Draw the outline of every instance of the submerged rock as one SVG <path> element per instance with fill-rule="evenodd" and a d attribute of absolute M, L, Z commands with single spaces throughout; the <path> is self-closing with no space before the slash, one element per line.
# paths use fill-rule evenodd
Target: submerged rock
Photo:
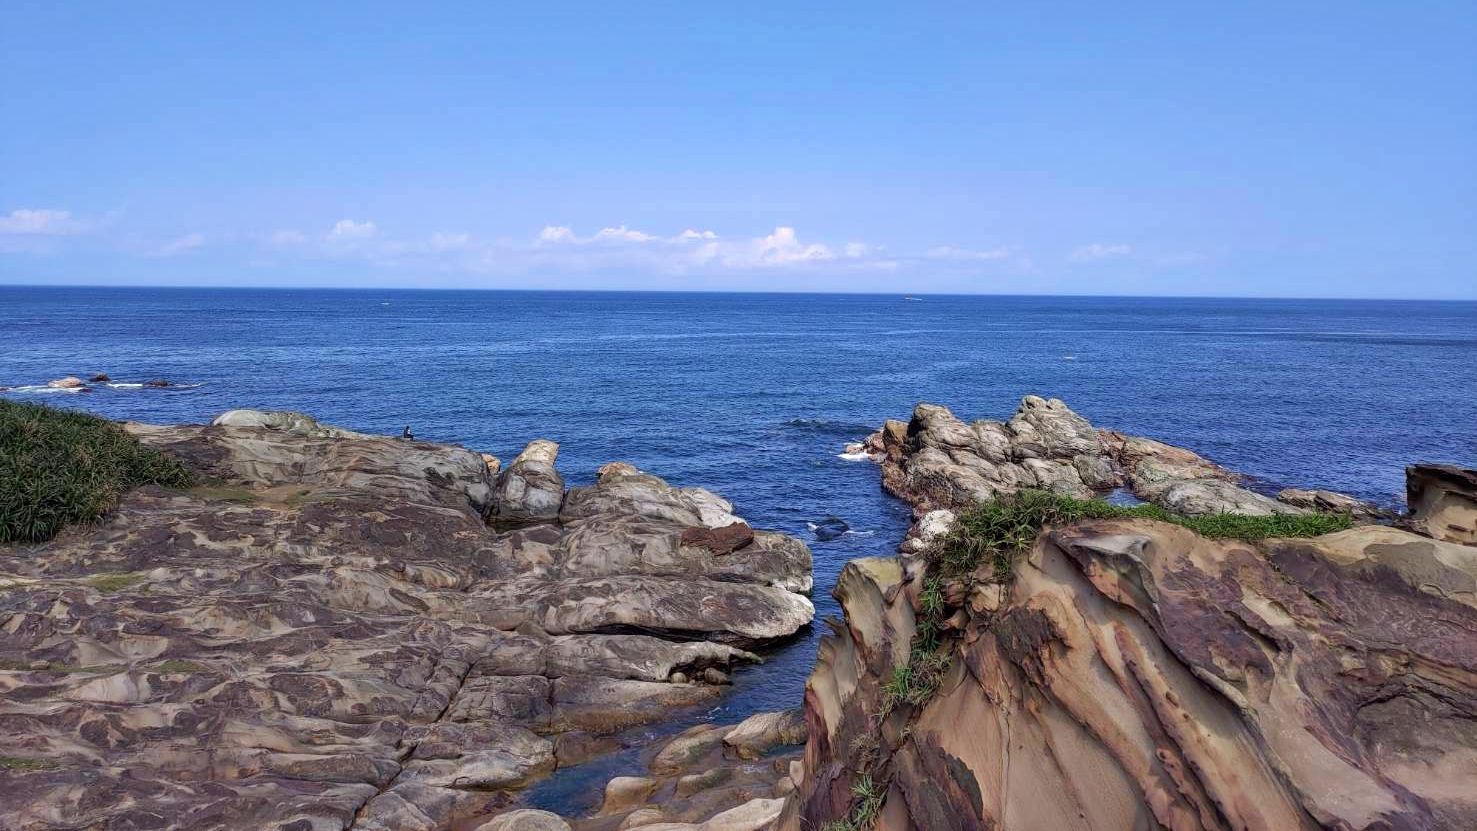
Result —
<path fill-rule="evenodd" d="M 837 516 L 827 516 L 819 521 L 811 524 L 811 531 L 819 541 L 831 541 L 839 538 L 850 530 L 849 523 Z"/>

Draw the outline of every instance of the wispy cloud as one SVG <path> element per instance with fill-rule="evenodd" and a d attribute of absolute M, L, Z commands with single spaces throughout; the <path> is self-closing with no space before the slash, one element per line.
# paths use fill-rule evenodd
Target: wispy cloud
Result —
<path fill-rule="evenodd" d="M 1076 248 L 1068 257 L 1070 261 L 1080 263 L 1093 262 L 1129 256 L 1134 252 L 1130 245 L 1118 243 L 1113 244 L 1103 243 L 1093 243 Z"/>
<path fill-rule="evenodd" d="M 932 259 L 979 262 L 1001 260 L 1011 257 L 1013 253 L 1012 249 L 1005 247 L 998 247 L 986 249 L 972 249 L 945 245 L 928 249 L 926 256 Z"/>
<path fill-rule="evenodd" d="M 14 209 L 8 215 L 0 216 L 0 234 L 17 235 L 43 235 L 50 236 L 77 233 L 86 229 L 85 224 L 73 217 L 70 211 L 54 209 Z"/>
<path fill-rule="evenodd" d="M 377 228 L 373 221 L 358 221 L 350 219 L 340 219 L 328 233 L 329 240 L 350 240 L 367 239 L 375 236 Z"/>
<path fill-rule="evenodd" d="M 205 244 L 206 240 L 205 236 L 199 233 L 191 233 L 172 240 L 160 246 L 156 252 L 158 256 L 167 257 L 172 256 L 198 248 Z"/>

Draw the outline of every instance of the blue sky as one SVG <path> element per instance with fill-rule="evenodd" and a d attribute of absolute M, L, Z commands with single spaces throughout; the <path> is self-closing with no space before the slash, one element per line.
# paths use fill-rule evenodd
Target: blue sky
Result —
<path fill-rule="evenodd" d="M 725 4 L 9 3 L 0 18 L 0 283 L 686 289 L 1477 298 L 1477 11 L 1470 3 L 1016 4 Z"/>

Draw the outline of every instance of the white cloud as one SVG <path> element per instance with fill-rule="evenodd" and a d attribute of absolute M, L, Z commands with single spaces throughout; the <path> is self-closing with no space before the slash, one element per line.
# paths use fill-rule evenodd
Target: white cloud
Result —
<path fill-rule="evenodd" d="M 73 218 L 70 211 L 51 209 L 17 209 L 4 216 L 0 216 L 0 234 L 25 235 L 60 235 L 80 232 L 84 227 L 83 223 Z"/>
<path fill-rule="evenodd" d="M 999 247 L 981 250 L 971 249 L 945 245 L 932 248 L 925 253 L 928 258 L 962 261 L 989 261 L 1006 259 L 1012 255 L 1012 250 L 1005 247 Z"/>
<path fill-rule="evenodd" d="M 545 243 L 575 242 L 577 238 L 571 228 L 564 226 L 547 226 L 539 233 L 538 240 Z"/>
<path fill-rule="evenodd" d="M 780 225 L 770 234 L 726 255 L 723 260 L 725 264 L 735 267 L 750 267 L 779 266 L 835 259 L 835 255 L 830 247 L 819 243 L 801 243 L 794 227 Z"/>
<path fill-rule="evenodd" d="M 161 246 L 156 253 L 160 256 L 168 257 L 203 246 L 206 240 L 202 234 L 192 233 L 173 240 Z"/>
<path fill-rule="evenodd" d="M 377 230 L 375 223 L 371 221 L 357 221 L 350 219 L 340 219 L 333 227 L 328 234 L 329 238 L 341 240 L 346 239 L 367 239 L 373 237 Z"/>
<path fill-rule="evenodd" d="M 712 230 L 705 230 L 700 232 L 692 229 L 686 229 L 678 236 L 682 240 L 712 240 L 718 237 Z"/>
<path fill-rule="evenodd" d="M 591 241 L 595 242 L 616 241 L 641 243 L 655 241 L 657 237 L 646 233 L 628 228 L 624 225 L 617 227 L 609 227 L 603 228 L 595 234 Z"/>
<path fill-rule="evenodd" d="M 1126 244 L 1116 244 L 1094 243 L 1077 248 L 1068 257 L 1073 262 L 1093 262 L 1118 257 L 1129 256 L 1132 252 L 1132 247 Z"/>
<path fill-rule="evenodd" d="M 439 232 L 432 235 L 429 244 L 432 251 L 447 251 L 465 249 L 471 245 L 471 236 L 466 233 L 445 233 Z"/>

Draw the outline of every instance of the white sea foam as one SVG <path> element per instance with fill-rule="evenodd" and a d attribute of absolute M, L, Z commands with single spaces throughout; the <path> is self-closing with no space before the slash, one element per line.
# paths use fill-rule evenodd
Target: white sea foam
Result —
<path fill-rule="evenodd" d="M 141 383 L 110 382 L 105 385 L 114 389 L 139 389 L 145 386 Z"/>
<path fill-rule="evenodd" d="M 54 387 L 47 385 L 24 385 L 6 389 L 6 393 L 33 394 L 62 393 L 73 394 L 83 392 L 86 387 Z"/>
<path fill-rule="evenodd" d="M 865 452 L 844 452 L 837 455 L 837 458 L 848 461 L 869 461 L 870 459 L 869 455 Z"/>

